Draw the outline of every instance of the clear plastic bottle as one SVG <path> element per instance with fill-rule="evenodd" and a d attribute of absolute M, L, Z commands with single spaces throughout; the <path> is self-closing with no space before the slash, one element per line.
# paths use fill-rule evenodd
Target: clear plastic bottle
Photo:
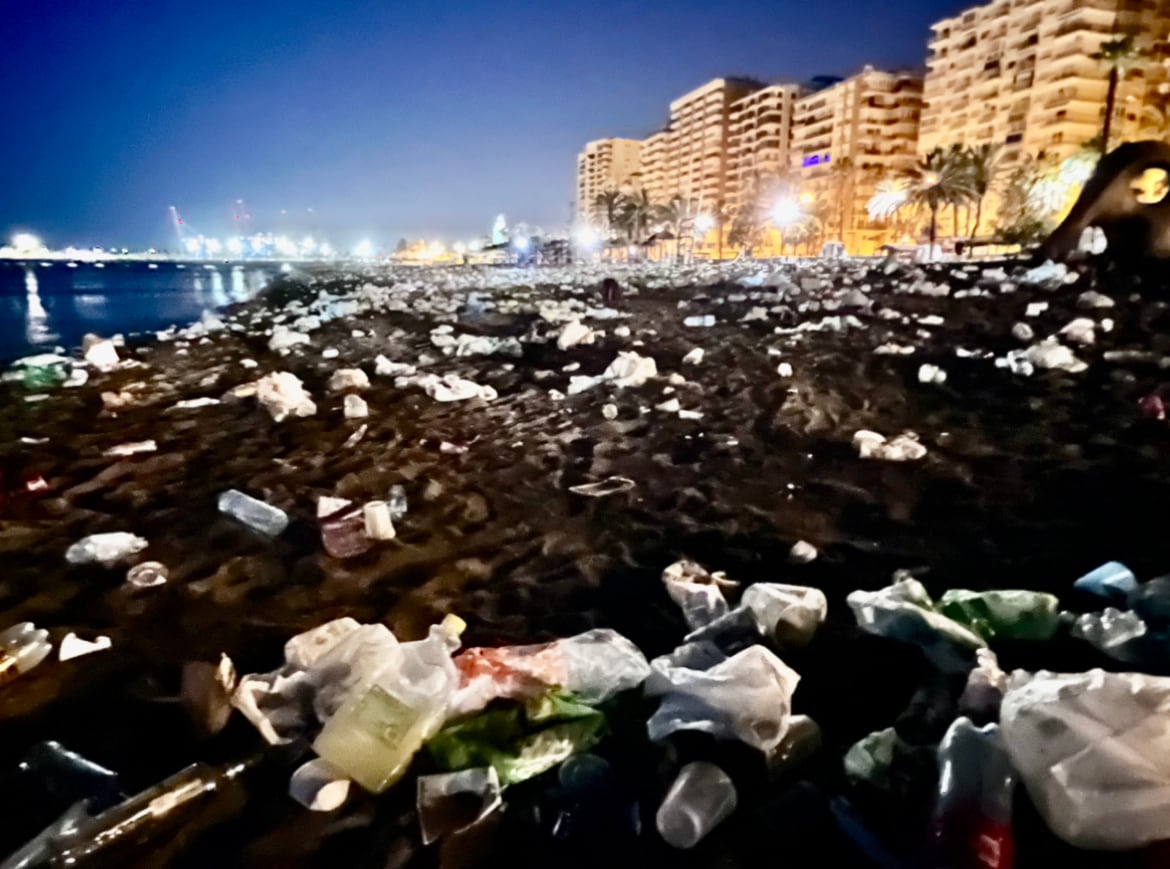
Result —
<path fill-rule="evenodd" d="M 161 866 L 197 830 L 223 821 L 242 810 L 248 800 L 242 777 L 262 762 L 261 755 L 220 768 L 200 763 L 192 764 L 164 781 L 95 816 L 86 816 L 83 811 L 72 810 L 5 863 L 6 867 L 80 867 L 88 869 L 129 865 L 148 853 Z"/>
<path fill-rule="evenodd" d="M 448 615 L 441 625 L 433 626 L 427 639 L 401 645 L 401 657 L 398 666 L 378 674 L 373 684 L 357 691 L 328 720 L 312 746 L 317 754 L 372 793 L 381 793 L 399 780 L 416 753 L 443 725 L 449 704 L 458 683 L 458 676 L 450 656 L 465 625 L 458 617 Z"/>
<path fill-rule="evenodd" d="M 1012 797 L 1017 775 L 1001 738 L 997 723 L 978 728 L 964 716 L 954 721 L 939 746 L 938 753 L 940 773 L 934 824 L 934 843 L 937 850 L 937 865 L 946 869 L 1011 869 L 1014 863 L 1014 841 L 1012 831 Z"/>
<path fill-rule="evenodd" d="M 14 626 L 0 633 L 0 686 L 9 683 L 42 663 L 49 654 L 52 647 L 48 640 L 48 632 L 43 629 L 38 629 L 29 621 Z"/>
<path fill-rule="evenodd" d="M 702 761 L 688 763 L 681 769 L 659 809 L 656 818 L 657 831 L 667 843 L 675 848 L 686 849 L 693 847 L 735 811 L 737 803 L 736 789 L 730 778 L 718 766 Z"/>
<path fill-rule="evenodd" d="M 405 489 L 401 484 L 396 484 L 390 487 L 389 494 L 386 502 L 389 507 L 391 521 L 397 522 L 404 518 L 408 511 L 408 503 Z"/>
<path fill-rule="evenodd" d="M 269 537 L 276 537 L 287 528 L 289 521 L 287 514 L 279 509 L 235 489 L 222 493 L 218 500 L 218 508 L 220 512 L 230 516 L 251 528 Z"/>

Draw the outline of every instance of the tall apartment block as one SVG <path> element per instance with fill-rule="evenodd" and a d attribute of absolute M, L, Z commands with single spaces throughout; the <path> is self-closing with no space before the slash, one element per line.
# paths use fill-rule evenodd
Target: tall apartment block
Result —
<path fill-rule="evenodd" d="M 886 240 L 887 228 L 870 224 L 866 206 L 881 179 L 891 177 L 915 164 L 923 88 L 922 76 L 911 72 L 882 72 L 867 66 L 862 72 L 825 89 L 796 100 L 794 112 L 794 130 L 791 148 L 793 168 L 800 178 L 802 191 L 830 204 L 832 210 L 825 215 L 829 234 L 843 242 L 850 254 L 870 254 Z"/>
<path fill-rule="evenodd" d="M 726 205 L 732 192 L 729 180 L 732 110 L 737 101 L 763 87 L 758 81 L 738 78 L 724 78 L 714 80 L 672 102 L 670 106 L 670 122 L 667 142 L 664 179 L 660 186 L 663 200 L 678 196 L 697 202 L 700 210 L 711 212 Z"/>
<path fill-rule="evenodd" d="M 653 202 L 662 202 L 670 199 L 669 188 L 670 178 L 668 170 L 670 138 L 670 132 L 667 128 L 641 141 L 640 187 L 646 191 Z"/>
<path fill-rule="evenodd" d="M 609 190 L 621 190 L 629 186 L 639 174 L 642 143 L 638 140 L 614 138 L 589 142 L 577 158 L 577 188 L 576 205 L 578 217 L 582 219 L 596 218 L 596 201 L 599 195 Z"/>
<path fill-rule="evenodd" d="M 733 209 L 754 203 L 761 193 L 769 192 L 788 172 L 791 160 L 790 148 L 792 139 L 795 104 L 803 89 L 796 84 L 778 84 L 756 90 L 734 102 L 730 107 L 728 162 L 728 205 Z"/>
<path fill-rule="evenodd" d="M 926 75 L 919 153 L 957 143 L 966 145 L 993 144 L 1003 147 L 1006 160 L 1042 152 L 1065 158 L 1101 133 L 1109 72 L 1093 55 L 1104 42 L 1132 32 L 1147 46 L 1166 40 L 1170 30 L 1170 3 L 1147 0 L 995 0 L 934 24 Z M 1129 71 L 1119 83 L 1110 145 L 1162 132 L 1150 130 L 1142 108 L 1156 98 L 1156 87 L 1166 79 L 1163 65 L 1146 62 Z"/>

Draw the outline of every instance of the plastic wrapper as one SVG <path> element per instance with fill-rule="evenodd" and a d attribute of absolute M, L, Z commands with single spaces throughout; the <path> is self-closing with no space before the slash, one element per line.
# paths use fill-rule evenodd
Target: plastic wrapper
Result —
<path fill-rule="evenodd" d="M 451 706 L 452 715 L 468 714 L 483 708 L 495 698 L 523 699 L 536 696 L 554 688 L 563 689 L 588 704 L 596 705 L 623 691 L 638 687 L 650 673 L 650 667 L 641 651 L 624 636 L 610 629 L 595 629 L 578 635 L 544 644 L 491 648 L 470 648 L 455 657 L 454 663 L 460 674 L 460 684 Z"/>
<path fill-rule="evenodd" d="M 503 786 L 524 781 L 552 768 L 574 754 L 588 750 L 601 739 L 606 726 L 604 714 L 573 699 L 550 692 L 526 700 L 523 705 L 488 711 L 466 721 L 446 727 L 428 743 L 427 749 L 440 769 L 452 771 L 484 766 L 493 766 Z"/>

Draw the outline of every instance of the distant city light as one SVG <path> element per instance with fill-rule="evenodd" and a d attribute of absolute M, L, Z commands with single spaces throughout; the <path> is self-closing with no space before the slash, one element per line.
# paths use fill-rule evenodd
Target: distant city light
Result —
<path fill-rule="evenodd" d="M 801 215 L 801 210 L 798 202 L 791 198 L 786 197 L 776 202 L 771 212 L 772 219 L 778 227 L 784 227 L 797 221 Z"/>
<path fill-rule="evenodd" d="M 466 245 L 462 242 L 455 242 L 453 246 L 453 250 L 456 254 L 461 255 L 466 251 Z"/>
<path fill-rule="evenodd" d="M 221 251 L 222 246 L 219 240 L 214 238 L 205 239 L 204 245 L 206 252 L 210 255 L 216 255 Z"/>
<path fill-rule="evenodd" d="M 238 236 L 227 240 L 226 245 L 227 251 L 233 256 L 241 256 L 243 252 L 243 242 Z"/>
<path fill-rule="evenodd" d="M 515 239 L 513 243 L 517 250 L 523 252 L 528 250 L 530 243 L 529 237 L 520 237 Z"/>
<path fill-rule="evenodd" d="M 360 258 L 368 258 L 372 256 L 374 251 L 372 243 L 368 240 L 363 240 L 354 247 L 353 252 L 354 255 Z"/>
<path fill-rule="evenodd" d="M 185 249 L 188 254 L 195 255 L 199 252 L 201 245 L 199 239 L 189 238 L 184 240 L 184 245 Z"/>
<path fill-rule="evenodd" d="M 274 246 L 277 252 L 283 256 L 292 256 L 296 255 L 297 251 L 296 245 L 287 236 L 278 236 L 274 241 Z"/>
<path fill-rule="evenodd" d="M 333 250 L 330 244 L 326 242 L 321 244 L 319 252 L 322 257 L 329 257 L 333 255 Z"/>
<path fill-rule="evenodd" d="M 305 237 L 300 244 L 301 252 L 302 256 L 308 256 L 312 254 L 316 248 L 316 241 L 311 237 Z"/>
<path fill-rule="evenodd" d="M 11 245 L 17 252 L 22 253 L 32 252 L 40 250 L 44 248 L 43 242 L 36 236 L 30 233 L 15 233 L 11 239 Z"/>
<path fill-rule="evenodd" d="M 815 200 L 814 194 L 806 191 L 800 195 L 800 203 L 804 205 L 808 205 L 812 204 Z"/>

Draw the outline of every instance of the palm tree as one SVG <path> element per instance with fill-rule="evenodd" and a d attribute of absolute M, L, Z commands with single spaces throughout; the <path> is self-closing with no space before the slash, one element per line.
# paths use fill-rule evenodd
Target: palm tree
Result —
<path fill-rule="evenodd" d="M 643 239 L 646 228 L 653 219 L 655 210 L 647 191 L 644 189 L 621 197 L 619 211 L 617 216 L 618 224 L 626 233 L 629 240 L 634 244 L 639 244 Z"/>
<path fill-rule="evenodd" d="M 973 201 L 974 195 L 965 160 L 960 159 L 962 153 L 952 149 L 935 148 L 898 179 L 881 182 L 867 206 L 871 218 L 887 218 L 905 208 L 920 209 L 924 207 L 930 211 L 929 237 L 930 247 L 933 252 L 937 236 L 938 212 L 946 205 L 954 206 Z"/>
<path fill-rule="evenodd" d="M 619 217 L 622 198 L 622 194 L 616 190 L 608 190 L 598 195 L 594 204 L 597 211 L 605 216 L 607 233 L 612 236 L 614 229 L 619 225 Z"/>
<path fill-rule="evenodd" d="M 985 200 L 998 183 L 1001 169 L 1002 151 L 999 145 L 986 143 L 975 147 L 968 148 L 965 153 L 966 165 L 971 192 L 975 202 L 975 215 L 974 224 L 969 235 L 972 240 L 977 236 L 982 217 Z"/>
<path fill-rule="evenodd" d="M 1109 68 L 1108 87 L 1106 96 L 1105 113 L 1100 139 L 1100 152 L 1103 156 L 1108 152 L 1112 123 L 1115 107 L 1118 84 L 1124 76 L 1146 53 L 1135 44 L 1134 36 L 1130 34 L 1101 44 L 1099 51 L 1093 55 L 1094 59 L 1104 63 Z"/>
<path fill-rule="evenodd" d="M 675 258 L 677 259 L 679 252 L 679 246 L 684 224 L 692 221 L 697 215 L 694 202 L 676 194 L 669 202 L 654 207 L 653 220 L 670 228 L 675 237 Z"/>
<path fill-rule="evenodd" d="M 838 240 L 844 242 L 846 215 L 853 206 L 852 188 L 854 179 L 854 165 L 849 157 L 845 157 L 832 164 L 829 173 L 832 183 L 833 201 L 837 209 Z"/>

